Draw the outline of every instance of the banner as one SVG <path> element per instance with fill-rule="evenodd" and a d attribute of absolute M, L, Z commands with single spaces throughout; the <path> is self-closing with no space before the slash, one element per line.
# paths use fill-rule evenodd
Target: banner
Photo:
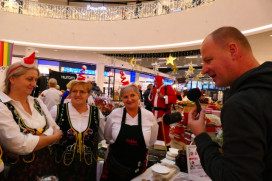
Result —
<path fill-rule="evenodd" d="M 49 78 L 55 78 L 57 80 L 59 87 L 60 85 L 60 90 L 66 90 L 67 88 L 66 89 L 66 84 L 72 80 L 74 80 L 78 77 L 77 76 L 76 74 L 66 73 L 54 71 L 51 71 L 49 74 Z"/>
<path fill-rule="evenodd" d="M 13 43 L 3 42 L 5 41 L 0 41 L 0 66 L 7 66 L 11 65 L 12 61 L 13 47 Z"/>

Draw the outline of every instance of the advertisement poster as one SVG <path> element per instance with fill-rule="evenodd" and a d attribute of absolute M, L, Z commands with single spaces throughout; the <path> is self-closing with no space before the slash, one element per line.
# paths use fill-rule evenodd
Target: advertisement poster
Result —
<path fill-rule="evenodd" d="M 211 180 L 207 175 L 203 169 L 201 165 L 199 156 L 196 149 L 196 145 L 188 145 L 186 146 L 187 156 L 188 174 L 195 175 L 202 178 L 205 178 L 205 180 Z"/>

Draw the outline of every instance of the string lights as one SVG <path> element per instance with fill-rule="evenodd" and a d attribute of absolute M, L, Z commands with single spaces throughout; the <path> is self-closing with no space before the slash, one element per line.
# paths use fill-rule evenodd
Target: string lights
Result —
<path fill-rule="evenodd" d="M 36 16 L 49 18 L 64 19 L 75 20 L 98 21 L 106 21 L 125 20 L 143 18 L 150 17 L 172 13 L 181 11 L 196 7 L 213 2 L 214 0 L 167 0 L 167 4 L 164 0 L 158 0 L 151 2 L 138 4 L 132 5 L 120 6 L 104 7 L 93 7 L 89 5 L 85 7 L 79 7 L 48 4 L 31 1 L 1 0 L 0 10 L 27 15 Z"/>

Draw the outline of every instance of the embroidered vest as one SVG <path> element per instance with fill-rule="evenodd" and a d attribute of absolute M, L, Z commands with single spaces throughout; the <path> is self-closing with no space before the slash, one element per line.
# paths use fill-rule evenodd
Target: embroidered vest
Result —
<path fill-rule="evenodd" d="M 55 161 L 58 163 L 62 163 L 67 166 L 72 164 L 73 161 L 80 162 L 84 163 L 88 165 L 96 165 L 98 154 L 98 139 L 99 119 L 98 108 L 95 106 L 90 106 L 89 119 L 87 128 L 81 133 L 74 129 L 70 119 L 68 107 L 68 103 L 64 104 L 58 104 L 58 111 L 56 121 L 60 128 L 63 132 L 63 137 L 58 143 L 54 145 L 54 150 Z"/>
<path fill-rule="evenodd" d="M 45 125 L 43 128 L 38 130 L 34 128 L 29 127 L 25 124 L 23 120 L 13 105 L 10 103 L 9 102 L 3 103 L 1 99 L 0 98 L 0 102 L 1 102 L 7 106 L 7 107 L 11 112 L 15 121 L 19 126 L 20 127 L 20 131 L 25 134 L 29 134 L 30 133 L 34 135 L 39 135 L 46 131 L 49 127 L 48 122 L 46 116 L 41 108 L 41 107 L 37 99 L 34 99 L 34 107 L 40 114 L 40 115 L 45 117 L 46 124 Z M 34 161 L 35 157 L 35 153 L 33 152 L 28 155 L 20 155 L 17 159 L 5 158 L 12 164 L 17 164 L 19 161 L 21 156 L 23 162 L 28 163 L 30 163 Z"/>

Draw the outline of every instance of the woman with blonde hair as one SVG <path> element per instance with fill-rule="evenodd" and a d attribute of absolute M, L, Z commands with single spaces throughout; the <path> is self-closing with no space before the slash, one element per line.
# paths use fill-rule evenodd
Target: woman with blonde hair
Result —
<path fill-rule="evenodd" d="M 58 164 L 59 178 L 61 180 L 81 180 L 96 181 L 96 172 L 98 153 L 98 141 L 103 139 L 104 123 L 104 118 L 97 107 L 92 105 L 87 105 L 87 100 L 90 95 L 91 90 L 91 86 L 89 83 L 81 81 L 73 81 L 70 85 L 70 94 L 71 102 L 54 106 L 50 111 L 57 124 L 59 125 L 65 136 L 61 140 L 60 142 L 54 145 L 54 154 L 55 160 Z"/>
<path fill-rule="evenodd" d="M 157 138 L 158 130 L 158 125 L 156 120 L 152 113 L 144 108 L 139 107 L 139 103 L 140 95 L 138 88 L 134 85 L 127 85 L 121 89 L 120 94 L 121 99 L 126 107 L 114 109 L 111 114 L 107 117 L 107 121 L 105 127 L 105 137 L 106 141 L 110 144 L 107 158 L 106 160 L 101 178 L 102 181 L 114 181 L 112 180 L 125 181 L 130 180 L 144 172 L 146 168 L 147 158 L 148 152 L 148 148 L 153 146 Z"/>
<path fill-rule="evenodd" d="M 4 180 L 36 180 L 38 177 L 47 176 L 51 174 L 55 174 L 53 168 L 53 161 L 50 156 L 47 146 L 56 142 L 61 138 L 62 134 L 55 123 L 46 107 L 41 101 L 30 96 L 33 89 L 36 85 L 36 82 L 40 74 L 38 70 L 34 65 L 35 53 L 33 53 L 30 57 L 26 57 L 21 62 L 13 63 L 7 70 L 4 85 L 4 92 L 0 92 L 0 143 L 4 150 L 4 155 L 5 163 L 10 164 L 10 169 L 8 175 Z"/>

